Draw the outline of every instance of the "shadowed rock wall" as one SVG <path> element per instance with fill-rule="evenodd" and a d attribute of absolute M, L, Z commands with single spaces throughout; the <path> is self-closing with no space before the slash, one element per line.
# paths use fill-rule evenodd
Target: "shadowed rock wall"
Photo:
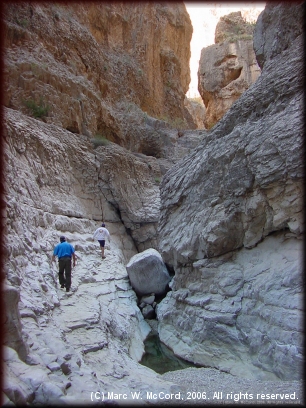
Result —
<path fill-rule="evenodd" d="M 302 27 L 303 9 L 279 5 L 275 10 L 272 4 L 261 15 L 262 21 L 268 21 L 262 35 L 272 38 L 278 31 L 278 20 L 272 18 L 276 10 L 283 22 L 282 29 L 292 41 L 289 46 L 279 47 L 272 57 L 270 51 L 265 50 L 269 57 L 257 82 L 240 97 L 195 151 L 172 168 L 165 176 L 161 188 L 161 218 L 159 226 L 160 250 L 166 263 L 173 266 L 176 272 L 172 289 L 158 309 L 160 338 L 179 355 L 192 361 L 252 376 L 277 376 L 283 379 L 301 378 L 302 372 L 302 299 L 301 265 L 302 253 L 301 238 L 303 233 L 304 173 L 303 144 L 303 38 L 298 30 L 291 31 L 293 24 Z M 245 258 L 248 262 L 242 267 L 240 258 Z"/>
<path fill-rule="evenodd" d="M 292 42 L 297 37 L 304 33 L 305 27 L 305 12 L 302 7 L 300 2 L 294 2 L 290 3 L 273 4 L 267 3 L 266 12 L 262 12 L 259 16 L 253 38 L 254 44 L 254 50 L 256 54 L 257 61 L 262 70 L 265 63 L 274 58 L 278 54 L 290 47 Z M 269 29 L 273 24 L 273 30 Z M 295 15 L 296 19 L 291 18 Z"/>

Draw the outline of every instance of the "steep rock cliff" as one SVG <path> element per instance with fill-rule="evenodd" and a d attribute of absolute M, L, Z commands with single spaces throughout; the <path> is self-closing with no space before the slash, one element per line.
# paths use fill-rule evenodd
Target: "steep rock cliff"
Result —
<path fill-rule="evenodd" d="M 7 107 L 4 112 L 6 181 L 6 245 L 4 297 L 7 309 L 5 349 L 4 355 L 6 375 L 4 387 L 5 395 L 15 404 L 87 404 L 96 391 L 101 398 L 107 391 L 121 393 L 140 392 L 145 400 L 147 391 L 173 393 L 183 389 L 162 379 L 153 372 L 137 363 L 143 351 L 143 341 L 149 330 L 136 305 L 136 299 L 129 283 L 125 265 L 130 257 L 151 243 L 156 244 L 155 230 L 159 198 L 158 187 L 159 177 L 188 152 L 192 150 L 207 133 L 172 129 L 164 122 L 147 115 L 139 108 L 138 101 L 143 96 L 129 88 L 130 99 L 122 101 L 120 92 L 126 90 L 122 83 L 132 84 L 133 78 L 125 71 L 129 66 L 136 67 L 133 58 L 124 60 L 125 53 L 102 54 L 112 67 L 109 82 L 112 98 L 97 101 L 95 88 L 88 83 L 101 65 L 106 73 L 110 67 L 98 64 L 86 74 L 82 58 L 87 51 L 86 64 L 100 52 L 99 41 L 111 45 L 121 31 L 121 16 L 107 14 L 107 18 L 99 19 L 94 6 L 91 15 L 96 24 L 94 44 L 91 48 L 91 31 L 79 23 L 87 18 L 85 12 L 60 5 L 44 6 L 34 4 L 30 6 L 13 7 L 7 20 L 6 87 L 5 99 Z M 50 264 L 50 256 L 60 234 L 65 234 L 69 242 L 75 245 L 78 259 L 72 278 L 72 291 L 67 295 L 58 287 L 56 266 Z M 221 300 L 225 309 L 238 311 L 240 292 L 230 306 L 224 299 L 240 289 L 239 270 L 230 282 L 220 282 L 222 298 L 213 299 L 212 309 Z M 106 260 L 102 264 L 99 249 L 90 236 L 102 219 L 106 220 L 112 239 L 106 250 Z M 281 261 L 296 272 L 297 246 L 292 245 L 292 237 L 287 237 L 286 252 Z M 299 289 L 299 274 L 279 281 L 292 292 L 292 303 L 287 306 L 295 311 L 298 300 L 294 290 Z M 261 322 L 257 315 L 266 313 L 259 304 L 254 313 L 256 321 L 244 332 L 252 339 L 255 352 L 261 345 L 253 328 Z M 51 35 L 45 46 L 42 30 L 49 32 L 50 26 L 63 23 L 54 42 Z M 65 53 L 62 64 L 54 57 L 48 42 Z M 199 313 L 198 297 L 191 299 L 193 314 Z M 280 356 L 295 354 L 294 348 L 285 350 L 281 343 Z M 262 300 L 262 289 L 258 283 L 254 287 L 255 296 Z M 300 340 L 299 332 L 287 333 L 297 345 Z M 199 287 L 198 279 L 193 283 L 194 270 L 189 270 L 191 286 Z M 105 142 L 104 138 L 93 138 L 97 132 L 120 145 Z M 101 81 L 101 92 L 107 92 L 109 81 Z M 35 100 L 35 105 L 24 105 L 23 97 Z M 100 126 L 93 125 L 100 112 L 96 105 L 101 107 Z M 219 326 L 220 332 L 227 333 L 227 316 L 223 316 L 226 328 Z M 81 33 L 82 46 L 75 41 L 77 31 Z M 289 224 L 298 233 L 299 221 Z M 173 282 L 174 296 L 181 294 L 176 289 L 177 280 Z M 202 332 L 201 327 L 194 343 L 196 348 Z M 231 119 L 221 130 L 225 131 L 233 124 Z M 288 314 L 288 319 L 295 323 L 295 314 Z M 48 73 L 51 65 L 56 73 L 54 77 Z M 54 115 L 47 109 L 46 103 L 53 106 Z M 67 119 L 64 113 L 67 106 L 71 108 Z M 259 271 L 254 268 L 251 284 Z M 211 282 L 213 294 L 218 282 Z M 243 269 L 247 261 L 239 258 Z M 201 263 L 195 267 L 205 269 L 206 265 Z M 255 255 L 252 264 L 259 263 Z M 265 275 L 259 281 L 266 283 Z M 225 346 L 223 354 L 229 356 Z M 38 115 L 37 120 L 28 115 Z M 111 17 L 114 24 L 108 26 Z M 77 53 L 76 44 L 82 52 Z"/>
<path fill-rule="evenodd" d="M 57 125 L 74 133 L 92 136 L 100 133 L 108 139 L 137 152 L 137 141 L 132 134 L 126 136 L 124 122 L 118 121 L 117 116 L 127 114 L 131 106 L 135 105 L 148 114 L 155 117 L 180 120 L 192 126 L 192 119 L 184 107 L 184 99 L 190 80 L 188 61 L 190 57 L 190 41 L 192 33 L 192 26 L 184 5 L 179 3 L 174 7 L 164 4 L 152 3 L 107 3 L 47 4 L 10 4 L 5 7 L 5 39 L 6 55 L 4 104 L 8 107 L 30 113 L 31 107 L 46 108 L 45 121 Z"/>
<path fill-rule="evenodd" d="M 169 392 L 172 384 L 160 380 L 154 372 L 138 364 L 144 351 L 143 341 L 150 331 L 137 305 L 137 298 L 130 284 L 125 266 L 130 258 L 138 252 L 134 242 L 121 221 L 115 204 L 106 199 L 110 190 L 105 191 L 105 173 L 99 160 L 107 159 L 107 177 L 117 176 L 114 163 L 123 163 L 122 172 L 130 171 L 134 178 L 122 178 L 127 187 L 134 184 L 137 171 L 145 172 L 143 163 L 134 161 L 118 149 L 116 157 L 114 149 L 109 156 L 100 148 L 95 151 L 86 137 L 73 134 L 56 126 L 47 124 L 10 109 L 5 109 L 5 161 L 6 201 L 5 228 L 6 256 L 4 260 L 5 284 L 2 291 L 6 310 L 4 349 L 5 375 L 3 389 L 7 399 L 15 404 L 88 404 L 90 400 L 98 402 L 108 392 L 128 394 L 131 400 L 131 391 L 144 392 L 148 389 L 153 392 Z M 73 270 L 71 292 L 67 293 L 60 289 L 58 281 L 57 264 L 51 264 L 51 254 L 61 235 L 65 235 L 67 239 L 76 248 L 77 264 Z M 111 243 L 106 249 L 106 258 L 102 263 L 99 245 L 92 240 L 92 234 L 100 223 L 102 213 L 107 220 L 107 226 L 111 235 Z M 152 189 L 149 176 L 146 184 L 138 187 Z M 93 392 L 99 396 L 93 399 Z"/>
<path fill-rule="evenodd" d="M 92 142 L 95 147 L 103 145 L 94 151 L 101 159 L 101 189 L 99 194 L 105 194 L 110 204 L 132 235 L 139 251 L 156 245 L 156 224 L 158 220 L 159 192 L 158 184 L 162 175 L 177 161 L 196 146 L 201 137 L 191 137 L 184 146 L 184 138 L 180 138 L 177 127 L 196 127 L 184 105 L 185 94 L 190 80 L 188 63 L 190 55 L 191 22 L 184 6 L 180 3 L 173 7 L 166 4 L 124 3 L 101 4 L 93 3 L 80 3 L 76 5 L 48 4 L 24 4 L 20 5 L 9 4 L 5 8 L 5 84 L 4 103 L 8 107 L 68 131 Z M 107 211 L 100 210 L 91 214 L 94 219 L 101 218 L 112 221 Z M 129 171 L 134 168 L 134 187 L 127 191 L 131 187 Z M 136 153 L 138 157 L 123 150 L 119 146 Z M 147 207 L 145 211 L 138 209 L 143 205 Z M 141 185 L 145 186 L 146 194 L 142 189 Z M 102 156 L 96 152 L 103 150 Z"/>
<path fill-rule="evenodd" d="M 215 43 L 221 43 L 225 41 L 230 38 L 233 39 L 236 37 L 252 37 L 254 29 L 254 25 L 246 22 L 246 20 L 242 16 L 241 10 L 237 12 L 233 12 L 227 15 L 221 17 L 216 26 L 215 33 Z"/>
<path fill-rule="evenodd" d="M 220 120 L 231 106 L 242 94 L 247 89 L 255 82 L 260 74 L 260 69 L 257 63 L 253 48 L 252 33 L 253 29 L 243 19 L 240 11 L 221 18 L 216 27 L 215 40 L 216 44 L 210 46 L 202 49 L 199 66 L 198 75 L 198 89 L 206 107 L 206 112 L 204 121 L 206 128 L 210 129 Z"/>
<path fill-rule="evenodd" d="M 163 174 L 199 142 L 201 135 L 181 134 L 167 122 L 186 124 L 191 118 L 184 108 L 184 99 L 189 81 L 189 45 L 192 28 L 184 6 L 180 4 L 174 7 L 163 4 L 107 4 L 87 3 L 70 5 L 38 3 L 6 4 L 4 14 L 5 36 L 5 76 L 4 103 L 6 208 L 5 219 L 5 283 L 3 296 L 6 309 L 4 358 L 6 373 L 4 387 L 6 402 L 16 404 L 37 403 L 43 404 L 88 403 L 95 391 L 101 396 L 108 392 L 171 391 L 173 384 L 161 381 L 155 373 L 137 363 L 144 352 L 143 340 L 150 330 L 137 306 L 137 299 L 130 285 L 125 267 L 129 259 L 140 250 L 156 245 L 156 229 L 159 213 L 159 181 Z M 56 266 L 49 263 L 52 250 L 62 233 L 75 246 L 78 260 L 72 276 L 72 291 L 66 295 L 58 286 Z M 99 249 L 90 237 L 103 218 L 111 234 L 111 244 L 106 249 L 107 259 L 102 263 Z"/>
<path fill-rule="evenodd" d="M 206 112 L 206 110 L 205 106 L 202 101 L 201 101 L 185 98 L 185 105 L 188 110 L 193 118 L 194 121 L 197 126 L 197 129 L 205 129 L 204 120 Z"/>
<path fill-rule="evenodd" d="M 267 22 L 263 35 L 271 39 L 278 30 L 278 20 L 271 18 L 276 9 L 283 22 L 282 29 L 292 41 L 272 55 L 266 48 L 266 53 L 269 57 L 257 82 L 240 97 L 195 151 L 172 168 L 166 175 L 161 186 L 161 213 L 159 247 L 165 261 L 174 268 L 176 274 L 170 292 L 158 309 L 160 338 L 179 355 L 195 362 L 250 376 L 276 376 L 283 379 L 300 378 L 302 374 L 302 250 L 304 177 L 303 160 L 303 39 L 300 31 L 294 30 L 296 36 L 289 34 L 293 25 L 302 26 L 303 6 L 293 8 L 279 4 L 275 10 L 273 4 L 262 13 L 262 20 Z M 265 43 L 262 37 L 259 43 Z"/>
<path fill-rule="evenodd" d="M 295 38 L 304 33 L 305 25 L 305 19 L 300 18 L 304 16 L 304 12 L 299 2 L 294 2 L 290 3 L 282 3 L 275 5 L 268 3 L 266 7 L 267 12 L 259 14 L 253 39 L 257 62 L 262 70 L 264 64 L 281 52 L 285 50 L 291 46 L 291 43 Z M 268 29 L 273 23 L 273 30 Z M 296 15 L 296 19 L 292 19 L 292 15 Z"/>

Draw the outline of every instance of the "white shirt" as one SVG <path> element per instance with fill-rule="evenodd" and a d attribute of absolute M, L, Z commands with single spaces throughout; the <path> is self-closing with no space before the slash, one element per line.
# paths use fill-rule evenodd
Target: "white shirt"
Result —
<path fill-rule="evenodd" d="M 108 230 L 104 227 L 99 227 L 95 232 L 93 236 L 93 239 L 100 240 L 105 240 L 107 237 L 110 242 L 110 235 Z"/>

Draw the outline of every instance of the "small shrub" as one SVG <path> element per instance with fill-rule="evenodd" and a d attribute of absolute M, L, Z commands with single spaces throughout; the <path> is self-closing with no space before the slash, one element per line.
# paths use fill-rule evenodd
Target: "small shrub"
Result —
<path fill-rule="evenodd" d="M 32 63 L 30 64 L 31 68 L 31 71 L 35 74 L 38 72 L 39 68 L 37 64 L 36 63 Z"/>
<path fill-rule="evenodd" d="M 50 109 L 50 107 L 46 104 L 43 101 L 41 97 L 39 105 L 32 99 L 24 101 L 24 105 L 30 110 L 33 117 L 38 118 L 42 118 L 47 116 Z"/>
<path fill-rule="evenodd" d="M 28 28 L 27 27 L 29 24 L 28 20 L 24 19 L 18 20 L 16 17 L 16 20 L 15 20 L 17 24 L 24 28 Z"/>
<path fill-rule="evenodd" d="M 255 27 L 257 22 L 257 18 L 254 19 L 256 20 L 249 20 L 251 21 L 246 20 L 245 16 L 244 19 L 243 17 L 244 23 L 247 29 L 253 29 L 253 31 Z"/>
<path fill-rule="evenodd" d="M 97 134 L 91 141 L 95 149 L 96 148 L 100 146 L 106 146 L 111 142 L 108 139 L 101 135 Z"/>
<path fill-rule="evenodd" d="M 199 103 L 197 104 L 204 105 L 202 98 L 203 97 L 194 97 L 192 98 L 188 98 L 189 101 Z"/>
<path fill-rule="evenodd" d="M 236 35 L 228 37 L 225 41 L 227 41 L 231 43 L 235 42 L 239 40 L 252 40 L 253 38 L 253 36 L 249 34 L 239 34 L 241 35 Z"/>
<path fill-rule="evenodd" d="M 222 41 L 226 41 L 231 43 L 235 42 L 239 40 L 252 40 L 253 38 L 253 33 L 255 28 L 256 22 L 256 21 L 249 22 L 244 19 L 243 18 L 244 23 L 238 23 L 237 25 L 233 26 L 227 31 L 223 32 L 224 40 Z"/>
<path fill-rule="evenodd" d="M 140 108 L 133 102 L 127 102 L 124 107 L 127 112 L 129 113 L 134 112 L 132 113 L 137 113 L 141 112 Z"/>
<path fill-rule="evenodd" d="M 156 177 L 155 180 L 156 183 L 159 184 L 161 180 L 160 179 L 159 177 Z"/>
<path fill-rule="evenodd" d="M 146 124 L 149 118 L 149 114 L 148 116 L 147 112 L 143 112 L 143 123 L 145 123 Z"/>
<path fill-rule="evenodd" d="M 210 130 L 216 125 L 217 121 L 215 122 L 209 122 L 207 125 L 207 130 Z"/>
<path fill-rule="evenodd" d="M 185 129 L 189 128 L 188 127 L 182 118 L 172 118 L 174 119 L 170 120 L 170 125 L 175 128 L 177 129 L 181 129 L 181 130 Z"/>

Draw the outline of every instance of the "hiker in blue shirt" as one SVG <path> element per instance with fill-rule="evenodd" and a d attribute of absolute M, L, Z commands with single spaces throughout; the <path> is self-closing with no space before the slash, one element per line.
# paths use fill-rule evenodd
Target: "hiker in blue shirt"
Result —
<path fill-rule="evenodd" d="M 76 260 L 75 251 L 74 247 L 70 244 L 66 242 L 65 236 L 60 236 L 60 243 L 55 246 L 54 251 L 52 257 L 52 262 L 55 261 L 55 256 L 59 257 L 58 258 L 59 268 L 59 281 L 62 289 L 66 287 L 66 292 L 69 292 L 71 284 L 71 256 L 73 259 L 73 267 L 75 266 Z"/>

